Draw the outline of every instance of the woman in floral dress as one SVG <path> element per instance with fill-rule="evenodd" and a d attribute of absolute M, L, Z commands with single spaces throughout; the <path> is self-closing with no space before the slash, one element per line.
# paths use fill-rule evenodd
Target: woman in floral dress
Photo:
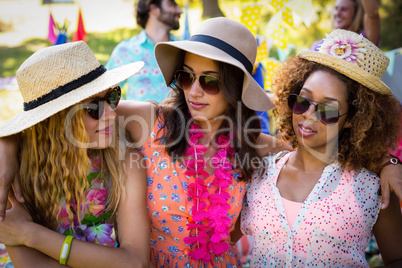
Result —
<path fill-rule="evenodd" d="M 111 267 L 117 264 L 121 267 L 147 267 L 149 263 L 149 232 L 145 201 L 145 171 L 138 166 L 126 164 L 125 169 L 121 159 L 129 159 L 130 155 L 140 155 L 138 151 L 128 150 L 125 157 L 120 155 L 119 146 L 112 145 L 118 140 L 115 124 L 116 114 L 114 110 L 120 101 L 120 87 L 115 85 L 138 72 L 144 64 L 140 61 L 108 72 L 97 60 L 85 42 L 74 42 L 43 49 L 35 53 L 22 64 L 17 73 L 17 81 L 24 99 L 24 110 L 0 128 L 0 137 L 20 133 L 20 174 L 25 208 L 15 200 L 14 195 L 9 196 L 12 207 L 7 213 L 6 219 L 0 223 L 0 241 L 5 244 L 15 267 L 57 267 L 61 264 L 77 267 Z"/>
<path fill-rule="evenodd" d="M 140 144 L 147 172 L 147 181 L 148 185 L 147 198 L 148 211 L 151 222 L 151 263 L 157 267 L 242 267 L 230 238 L 230 233 L 234 228 L 240 212 L 246 183 L 253 169 L 252 160 L 258 165 L 260 158 L 255 146 L 264 144 L 259 152 L 264 155 L 269 150 L 281 150 L 279 146 L 272 146 L 276 139 L 259 134 L 260 122 L 255 110 L 265 111 L 273 107 L 266 93 L 252 78 L 251 74 L 256 55 L 256 41 L 253 35 L 244 25 L 226 18 L 216 18 L 203 21 L 189 41 L 183 41 L 160 43 L 156 46 L 155 54 L 165 80 L 173 89 L 172 96 L 158 106 L 148 103 L 138 103 L 124 102 L 117 111 L 127 117 L 134 114 L 138 116 L 137 120 L 128 121 L 127 126 L 132 139 L 137 141 L 146 136 Z"/>

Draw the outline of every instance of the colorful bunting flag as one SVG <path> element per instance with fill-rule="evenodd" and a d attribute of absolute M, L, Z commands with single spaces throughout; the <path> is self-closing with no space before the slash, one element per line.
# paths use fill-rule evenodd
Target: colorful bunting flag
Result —
<path fill-rule="evenodd" d="M 386 70 L 386 72 L 389 74 L 387 75 L 393 76 L 394 71 L 395 59 L 396 54 L 401 53 L 402 55 L 402 48 L 397 48 L 399 49 L 396 49 L 386 52 L 385 53 L 390 60 L 390 62 Z"/>
<path fill-rule="evenodd" d="M 309 27 L 311 24 L 312 20 L 314 16 L 314 9 L 313 5 L 312 0 L 291 0 L 289 3 L 288 7 L 294 12 L 299 15 L 306 26 Z"/>
<path fill-rule="evenodd" d="M 308 26 L 311 24 L 312 18 L 314 14 L 313 9 L 312 0 L 267 0 L 267 3 L 273 7 L 275 11 L 274 15 L 269 22 L 267 26 L 267 33 L 269 37 L 278 48 L 285 49 L 287 45 L 285 38 L 285 29 L 289 26 L 294 28 L 295 26 L 294 15 L 298 15 L 302 17 L 303 22 Z"/>
<path fill-rule="evenodd" d="M 54 45 L 64 44 L 68 42 L 66 32 L 61 31 L 60 30 L 56 41 Z"/>
<path fill-rule="evenodd" d="M 188 15 L 189 6 L 188 3 L 185 7 L 185 17 L 184 30 L 182 38 L 182 40 L 188 40 L 190 37 L 189 20 Z"/>
<path fill-rule="evenodd" d="M 53 44 L 55 44 L 57 39 L 57 37 L 55 33 L 56 26 L 52 15 L 50 11 L 49 14 L 50 14 L 49 18 L 48 35 L 47 40 Z"/>
<path fill-rule="evenodd" d="M 77 28 L 76 32 L 74 34 L 73 38 L 73 42 L 83 40 L 81 41 L 85 41 L 86 33 L 85 29 L 82 15 L 81 8 L 79 8 L 79 12 Z"/>
<path fill-rule="evenodd" d="M 265 62 L 268 57 L 268 51 L 267 42 L 265 40 L 257 47 L 257 51 L 256 62 Z"/>
<path fill-rule="evenodd" d="M 289 0 L 269 0 L 268 2 L 275 10 L 277 12 L 283 8 L 284 6 Z"/>
<path fill-rule="evenodd" d="M 282 17 L 283 21 L 289 25 L 291 27 L 293 27 L 294 23 L 293 22 L 293 18 L 292 11 L 287 7 L 286 6 L 282 12 Z"/>
<path fill-rule="evenodd" d="M 268 35 L 273 41 L 273 42 L 277 47 L 282 48 L 286 48 L 286 43 L 284 35 L 285 31 L 285 24 L 282 20 L 281 15 L 280 13 L 277 13 L 272 17 L 267 26 L 267 31 Z"/>
<path fill-rule="evenodd" d="M 278 48 L 277 51 L 279 59 L 282 62 L 286 60 L 286 59 L 289 55 L 291 51 L 288 47 L 284 48 Z"/>
<path fill-rule="evenodd" d="M 257 34 L 258 26 L 260 23 L 260 21 L 261 5 L 257 4 L 250 4 L 252 5 L 243 6 L 242 10 L 241 23 L 242 23 L 255 35 Z"/>
<path fill-rule="evenodd" d="M 272 91 L 272 79 L 274 76 L 277 70 L 280 68 L 281 64 L 280 62 L 275 59 L 271 58 L 270 57 L 267 61 L 266 68 L 265 78 L 264 76 L 265 85 L 264 87 L 265 91 Z"/>

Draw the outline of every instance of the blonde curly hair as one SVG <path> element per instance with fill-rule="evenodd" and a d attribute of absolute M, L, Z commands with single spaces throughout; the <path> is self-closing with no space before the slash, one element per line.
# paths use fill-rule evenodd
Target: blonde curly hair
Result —
<path fill-rule="evenodd" d="M 74 214 L 79 217 L 81 206 L 77 206 L 77 211 L 73 208 L 72 204 L 82 204 L 85 200 L 85 192 L 89 185 L 86 179 L 88 170 L 91 164 L 89 156 L 94 151 L 72 144 L 70 134 L 76 140 L 83 143 L 88 142 L 88 135 L 84 122 L 84 110 L 75 105 L 76 110 L 70 121 L 66 119 L 69 109 L 64 110 L 33 126 L 22 133 L 22 144 L 20 154 L 20 169 L 21 185 L 26 207 L 34 221 L 53 230 L 57 230 L 59 223 L 58 217 L 62 208 L 62 200 L 65 199 L 66 206 L 70 227 L 74 227 Z M 114 213 L 120 201 L 123 190 L 123 175 L 125 171 L 120 160 L 118 145 L 98 151 L 101 158 L 101 171 L 106 177 L 105 181 L 109 194 L 105 210 Z M 118 131 L 115 131 L 115 141 L 118 141 L 117 136 Z M 72 133 L 67 132 L 66 128 L 70 128 Z"/>
<path fill-rule="evenodd" d="M 364 167 L 378 173 L 380 169 L 383 157 L 387 154 L 389 148 L 394 148 L 398 139 L 400 128 L 400 103 L 392 95 L 383 95 L 375 92 L 347 77 L 326 66 L 297 57 L 291 57 L 286 60 L 274 79 L 273 87 L 277 96 L 275 103 L 276 107 L 274 112 L 279 116 L 279 135 L 285 140 L 291 142 L 294 148 L 298 147 L 294 130 L 292 124 L 292 113 L 287 104 L 287 99 L 290 94 L 299 94 L 305 82 L 310 75 L 317 71 L 324 71 L 332 74 L 345 83 L 347 90 L 347 101 L 349 106 L 347 118 L 352 127 L 343 130 L 339 136 L 338 151 L 337 155 L 338 160 L 345 168 L 358 170 Z"/>

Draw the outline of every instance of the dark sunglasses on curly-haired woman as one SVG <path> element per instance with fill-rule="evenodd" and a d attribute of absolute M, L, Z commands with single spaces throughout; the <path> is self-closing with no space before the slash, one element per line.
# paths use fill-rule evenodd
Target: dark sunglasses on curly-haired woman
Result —
<path fill-rule="evenodd" d="M 339 118 L 347 114 L 347 113 L 340 115 L 338 109 L 329 105 L 312 101 L 306 98 L 300 96 L 296 94 L 291 94 L 288 98 L 288 105 L 291 111 L 295 114 L 303 114 L 309 109 L 311 105 L 315 105 L 315 113 L 317 117 L 323 124 L 328 125 L 333 125 L 338 122 Z"/>

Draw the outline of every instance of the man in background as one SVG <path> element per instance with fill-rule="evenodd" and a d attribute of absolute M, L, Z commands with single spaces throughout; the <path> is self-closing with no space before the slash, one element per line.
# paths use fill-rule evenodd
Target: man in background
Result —
<path fill-rule="evenodd" d="M 139 61 L 145 61 L 145 66 L 139 73 L 119 85 L 122 87 L 127 85 L 125 98 L 128 99 L 143 101 L 148 99 L 160 102 L 165 99 L 169 90 L 166 86 L 162 75 L 155 59 L 154 52 L 154 47 L 158 42 L 171 41 L 177 40 L 169 31 L 176 30 L 180 28 L 179 20 L 182 13 L 181 9 L 174 0 L 139 0 L 136 9 L 136 23 L 144 29 L 139 34 L 118 44 L 113 51 L 109 60 L 106 65 L 106 69 L 112 69 L 128 63 Z"/>

